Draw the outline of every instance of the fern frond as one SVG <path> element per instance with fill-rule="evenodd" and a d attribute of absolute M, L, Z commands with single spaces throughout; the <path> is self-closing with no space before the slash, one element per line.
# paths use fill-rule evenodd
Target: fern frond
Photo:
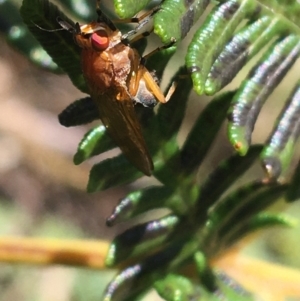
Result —
<path fill-rule="evenodd" d="M 106 261 L 108 266 L 122 265 L 127 266 L 109 283 L 103 300 L 135 300 L 153 286 L 168 300 L 173 300 L 176 286 L 187 285 L 180 290 L 183 300 L 187 296 L 206 296 L 214 301 L 219 291 L 226 297 L 228 292 L 232 300 L 254 300 L 253 296 L 234 289 L 225 281 L 221 281 L 215 271 L 211 271 L 207 263 L 211 258 L 250 232 L 274 224 L 288 225 L 287 220 L 277 216 L 268 216 L 260 214 L 281 197 L 287 197 L 291 202 L 299 196 L 299 190 L 296 186 L 299 176 L 299 166 L 296 172 L 292 184 L 280 184 L 277 180 L 288 164 L 299 133 L 298 84 L 294 89 L 266 146 L 251 146 L 251 136 L 259 113 L 267 98 L 274 90 L 298 58 L 300 49 L 297 14 L 300 10 L 300 5 L 292 1 L 225 0 L 216 3 L 196 32 L 186 52 L 186 68 L 180 68 L 171 81 L 178 81 L 177 89 L 168 103 L 160 106 L 156 112 L 151 109 L 139 109 L 145 137 L 155 164 L 154 177 L 161 182 L 161 186 L 148 187 L 131 193 L 121 201 L 107 220 L 107 225 L 111 226 L 157 208 L 168 208 L 171 213 L 159 219 L 135 226 L 118 235 L 112 243 Z M 32 24 L 31 19 L 42 27 L 54 28 L 57 15 L 62 16 L 61 12 L 46 0 L 23 0 L 22 14 L 30 29 L 59 66 L 67 72 L 77 87 L 85 89 L 79 68 L 79 55 L 69 33 L 42 34 Z M 165 0 L 160 4 L 161 8 L 154 18 L 154 30 L 166 44 L 175 38 L 179 41 L 185 37 L 187 33 L 213 1 L 204 0 L 184 1 Z M 215 97 L 197 119 L 182 147 L 178 145 L 177 137 L 184 118 L 190 92 L 194 88 L 198 94 L 215 94 L 229 83 L 251 58 L 258 54 L 264 45 L 266 50 L 238 89 Z M 105 160 L 92 167 L 88 186 L 88 192 L 94 192 L 136 180 L 143 175 L 121 155 Z M 196 173 L 208 152 L 225 117 L 229 116 L 229 140 L 239 152 L 224 161 L 200 183 Z M 90 130 L 81 142 L 74 158 L 76 164 L 114 147 L 103 126 Z M 61 122 L 68 126 L 84 123 L 96 119 L 88 97 L 74 103 L 60 115 Z M 269 180 L 259 180 L 230 190 L 260 155 L 269 173 Z M 149 1 L 116 0 L 117 12 L 123 17 L 129 17 L 147 5 Z M 177 48 L 173 47 L 157 54 L 148 60 L 148 66 L 157 68 L 157 73 L 161 78 L 166 65 Z M 200 278 L 207 277 L 210 281 L 195 284 L 180 275 L 180 268 L 193 262 Z M 192 81 L 189 77 L 180 78 L 187 70 L 191 73 Z M 170 288 L 169 294 L 162 293 L 165 288 Z"/>
<path fill-rule="evenodd" d="M 294 150 L 297 139 L 299 135 L 300 127 L 299 114 L 300 116 L 300 98 L 299 81 L 296 86 L 292 92 L 283 109 L 282 108 L 281 114 L 278 118 L 277 124 L 269 138 L 263 151 L 261 155 L 261 158 L 265 167 L 270 178 L 278 178 L 281 173 L 286 170 L 290 163 L 291 158 Z"/>
<path fill-rule="evenodd" d="M 236 29 L 244 19 L 251 18 L 256 13 L 257 5 L 254 1 L 242 1 L 230 0 L 221 5 L 218 6 L 209 14 L 204 23 L 196 32 L 188 48 L 186 59 L 186 65 L 191 75 L 193 82 L 195 91 L 200 95 L 205 92 L 205 82 L 215 59 L 219 56 L 222 50 L 232 37 Z"/>
<path fill-rule="evenodd" d="M 81 99 L 77 100 L 71 104 L 65 109 L 60 113 L 58 117 L 60 124 L 66 127 L 76 126 L 85 124 L 90 123 L 98 119 L 99 119 L 99 114 L 97 112 L 97 108 L 91 97 L 86 97 Z"/>
<path fill-rule="evenodd" d="M 107 133 L 106 128 L 102 125 L 101 125 L 94 128 L 87 132 L 79 144 L 77 151 L 74 156 L 73 160 L 74 164 L 78 165 L 90 158 L 94 156 L 98 155 L 107 151 L 114 148 L 115 146 L 113 142 Z"/>
<path fill-rule="evenodd" d="M 258 64 L 253 68 L 248 77 L 242 84 L 232 101 L 232 108 L 229 112 L 229 123 L 228 128 L 230 140 L 237 150 L 243 155 L 246 153 L 251 140 L 251 135 L 258 115 L 263 105 L 267 98 L 286 74 L 288 70 L 292 67 L 298 56 L 300 51 L 300 42 L 298 37 L 294 35 L 291 35 L 282 40 L 273 44 L 269 52 L 266 53 Z"/>
<path fill-rule="evenodd" d="M 181 1 L 180 1 L 166 0 L 161 3 L 160 7 L 160 11 L 154 16 L 154 32 L 160 37 L 163 42 L 167 44 L 173 39 L 179 41 L 185 37 L 191 28 L 197 21 L 203 13 L 208 5 L 210 1 L 208 0 Z"/>

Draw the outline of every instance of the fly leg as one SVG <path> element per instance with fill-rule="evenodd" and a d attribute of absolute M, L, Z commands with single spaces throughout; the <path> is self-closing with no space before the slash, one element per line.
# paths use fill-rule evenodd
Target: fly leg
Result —
<path fill-rule="evenodd" d="M 157 48 L 153 50 L 149 53 L 141 58 L 141 64 L 145 65 L 146 61 L 149 57 L 162 50 L 167 49 L 171 47 L 176 43 L 176 39 L 174 38 L 172 38 L 171 42 L 169 44 L 158 47 Z"/>
<path fill-rule="evenodd" d="M 134 17 L 136 18 L 118 20 L 114 23 L 122 22 L 123 23 L 138 23 L 138 25 L 132 30 L 122 36 L 122 41 L 128 41 L 129 38 L 134 35 L 138 33 L 140 30 L 142 28 L 148 23 L 150 19 L 160 8 L 158 5 L 157 7 L 156 7 L 149 11 L 139 17 Z M 150 31 L 146 31 L 143 36 L 138 38 L 139 39 L 149 35 L 153 30 L 153 26 Z"/>
<path fill-rule="evenodd" d="M 151 90 L 148 90 L 148 88 L 143 77 L 146 72 L 150 74 L 144 65 L 140 64 L 141 59 L 139 54 L 136 49 L 132 48 L 130 59 L 131 63 L 131 71 L 127 79 L 127 89 L 129 96 L 134 102 L 139 103 L 147 107 L 154 107 L 157 103 L 157 101 Z"/>
<path fill-rule="evenodd" d="M 159 86 L 155 77 L 149 72 L 145 66 L 146 60 L 152 55 L 164 49 L 171 47 L 177 42 L 174 38 L 169 44 L 159 47 L 155 49 L 143 57 L 141 59 L 135 49 L 133 56 L 131 60 L 132 67 L 130 76 L 127 82 L 127 86 L 129 94 L 133 100 L 142 104 L 145 106 L 154 106 L 159 102 L 164 103 L 168 102 L 175 90 L 177 83 L 173 82 L 166 95 L 164 95 Z M 129 37 L 136 34 L 140 29 L 148 23 L 150 18 L 161 8 L 158 6 L 138 18 L 126 19 L 120 20 L 120 22 L 138 22 L 139 24 L 136 28 L 124 35 L 123 35 L 121 40 L 124 44 L 128 45 L 133 43 L 149 35 L 153 30 L 153 28 L 149 31 L 144 32 L 139 34 L 130 40 Z"/>
<path fill-rule="evenodd" d="M 127 45 L 131 44 L 131 45 L 136 42 L 148 36 L 149 36 L 153 29 L 150 31 L 146 31 L 137 35 L 137 36 L 130 40 L 128 38 L 124 39 L 123 38 L 122 36 L 122 43 L 126 44 Z"/>
<path fill-rule="evenodd" d="M 145 19 L 148 18 L 152 17 L 159 9 L 160 11 L 160 7 L 159 5 L 155 7 L 142 15 L 138 17 L 129 18 L 125 19 L 122 19 L 114 20 L 115 23 L 139 23 Z"/>
<path fill-rule="evenodd" d="M 141 77 L 141 81 L 144 81 L 146 89 L 150 92 L 156 100 L 157 101 L 161 103 L 165 103 L 169 101 L 175 90 L 177 85 L 177 82 L 173 82 L 169 88 L 166 95 L 164 95 L 160 88 L 155 79 L 148 70 L 144 67 L 143 68 L 143 72 Z M 147 106 L 141 99 L 140 102 L 145 105 Z"/>
<path fill-rule="evenodd" d="M 173 82 L 165 97 L 159 86 L 156 79 L 147 69 L 141 61 L 133 61 L 133 69 L 128 86 L 128 90 L 134 101 L 142 104 L 147 107 L 151 107 L 155 106 L 159 102 L 164 103 L 168 102 L 175 90 L 177 83 Z M 146 61 L 142 59 L 144 62 Z"/>
<path fill-rule="evenodd" d="M 168 44 L 157 48 L 152 51 L 146 55 L 142 57 L 140 63 L 139 70 L 141 70 L 141 76 L 140 74 L 141 80 L 143 80 L 144 81 L 147 88 L 147 90 L 151 91 L 156 100 L 162 103 L 165 103 L 169 101 L 176 88 L 177 84 L 177 82 L 173 82 L 168 90 L 166 95 L 164 95 L 157 83 L 155 79 L 147 69 L 146 70 L 145 64 L 147 59 L 154 54 L 162 50 L 172 47 L 176 42 L 175 38 Z"/>

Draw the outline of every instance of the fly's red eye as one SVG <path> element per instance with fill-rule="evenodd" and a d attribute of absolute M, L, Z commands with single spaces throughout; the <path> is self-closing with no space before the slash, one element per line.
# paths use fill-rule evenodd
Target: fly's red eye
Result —
<path fill-rule="evenodd" d="M 100 51 L 102 51 L 106 49 L 109 45 L 109 40 L 107 32 L 104 30 L 100 30 L 92 34 L 91 38 L 91 42 L 94 49 Z"/>

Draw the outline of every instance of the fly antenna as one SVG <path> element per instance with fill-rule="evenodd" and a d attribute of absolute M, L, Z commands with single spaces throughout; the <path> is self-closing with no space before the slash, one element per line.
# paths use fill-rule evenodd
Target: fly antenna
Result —
<path fill-rule="evenodd" d="M 35 26 L 40 29 L 44 31 L 50 32 L 54 32 L 64 30 L 64 28 L 52 29 L 46 29 L 38 25 L 32 21 L 31 21 L 34 25 Z"/>
<path fill-rule="evenodd" d="M 67 21 L 63 20 L 58 16 L 57 19 L 57 21 L 61 27 L 61 30 L 66 30 L 73 34 L 80 34 L 80 32 L 81 32 L 79 23 L 76 23 L 74 28 L 71 24 L 70 25 Z"/>

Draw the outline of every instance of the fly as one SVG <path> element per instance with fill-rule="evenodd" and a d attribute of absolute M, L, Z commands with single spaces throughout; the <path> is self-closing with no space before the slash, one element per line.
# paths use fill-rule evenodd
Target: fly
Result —
<path fill-rule="evenodd" d="M 134 110 L 134 102 L 144 103 L 142 99 L 137 99 L 137 96 L 145 94 L 153 96 L 153 102 L 159 102 L 164 103 L 168 101 L 176 87 L 173 84 L 165 97 L 160 88 L 153 77 L 144 65 L 144 58 L 141 58 L 136 49 L 130 47 L 130 43 L 128 37 L 135 33 L 146 22 L 144 17 L 131 19 L 131 22 L 140 22 L 136 29 L 123 36 L 113 23 L 101 10 L 99 6 L 101 1 L 97 0 L 97 11 L 98 17 L 97 22 L 93 22 L 80 26 L 77 22 L 74 28 L 65 21 L 59 20 L 60 25 L 72 33 L 75 41 L 81 49 L 81 57 L 82 71 L 91 96 L 98 109 L 100 119 L 106 128 L 110 136 L 120 148 L 128 160 L 138 169 L 148 176 L 152 175 L 153 163 L 142 134 L 141 127 Z M 139 38 L 147 35 L 145 33 L 138 36 Z M 171 46 L 167 45 L 162 48 Z"/>

